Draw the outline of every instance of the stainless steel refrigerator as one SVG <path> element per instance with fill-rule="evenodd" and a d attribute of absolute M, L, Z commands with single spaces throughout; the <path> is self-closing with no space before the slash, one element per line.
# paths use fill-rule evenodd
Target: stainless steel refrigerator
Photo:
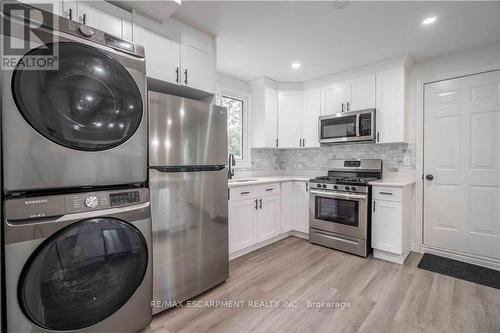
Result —
<path fill-rule="evenodd" d="M 222 282 L 228 278 L 228 232 L 227 169 L 226 165 L 227 151 L 227 118 L 226 109 L 215 105 L 150 91 L 149 96 L 149 176 L 153 230 L 153 312 L 157 313 L 179 302 L 189 299 Z"/>

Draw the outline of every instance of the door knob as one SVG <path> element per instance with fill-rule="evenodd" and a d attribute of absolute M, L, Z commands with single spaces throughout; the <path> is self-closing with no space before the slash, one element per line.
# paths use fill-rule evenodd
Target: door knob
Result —
<path fill-rule="evenodd" d="M 429 181 L 432 181 L 434 178 L 432 174 L 427 174 L 425 178 Z"/>

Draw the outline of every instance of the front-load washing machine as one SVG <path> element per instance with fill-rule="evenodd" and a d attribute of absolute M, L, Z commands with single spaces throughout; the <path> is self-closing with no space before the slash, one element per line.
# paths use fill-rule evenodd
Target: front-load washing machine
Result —
<path fill-rule="evenodd" d="M 25 18 L 21 10 L 5 18 L 10 20 L 9 38 L 23 43 L 30 36 L 28 50 L 14 68 L 4 69 L 2 73 L 2 112 L 3 187 L 6 193 L 120 185 L 144 183 L 147 177 L 147 129 L 145 60 L 143 47 L 73 21 L 41 11 L 42 23 L 30 28 L 31 34 L 26 34 Z M 29 66 L 30 60 L 47 57 L 55 54 L 57 66 L 35 69 Z M 18 4 L 23 8 L 31 8 L 25 4 Z"/>
<path fill-rule="evenodd" d="M 5 249 L 6 316 L 7 332 L 21 332 L 42 333 L 65 331 L 78 332 L 136 332 L 151 323 L 152 313 L 151 306 L 152 284 L 151 225 L 148 189 L 136 189 L 89 192 L 84 193 L 7 199 L 5 203 L 4 233 Z"/>

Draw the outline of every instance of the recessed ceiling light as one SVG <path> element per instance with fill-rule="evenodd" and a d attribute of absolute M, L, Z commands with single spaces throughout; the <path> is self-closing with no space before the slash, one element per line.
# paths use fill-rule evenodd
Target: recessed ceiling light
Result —
<path fill-rule="evenodd" d="M 301 67 L 301 64 L 297 62 L 295 62 L 291 64 L 291 66 L 293 69 L 297 69 Z"/>
<path fill-rule="evenodd" d="M 435 22 L 437 18 L 435 17 L 429 17 L 425 19 L 422 22 L 423 25 L 427 25 L 431 24 Z"/>

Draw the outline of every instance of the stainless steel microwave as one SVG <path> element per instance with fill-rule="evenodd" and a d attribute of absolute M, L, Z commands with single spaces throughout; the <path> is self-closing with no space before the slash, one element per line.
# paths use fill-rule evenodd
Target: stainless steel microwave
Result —
<path fill-rule="evenodd" d="M 375 141 L 375 108 L 371 109 L 368 109 L 356 111 L 350 111 L 319 117 L 319 143 L 337 143 L 357 141 Z"/>

